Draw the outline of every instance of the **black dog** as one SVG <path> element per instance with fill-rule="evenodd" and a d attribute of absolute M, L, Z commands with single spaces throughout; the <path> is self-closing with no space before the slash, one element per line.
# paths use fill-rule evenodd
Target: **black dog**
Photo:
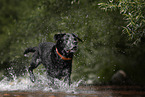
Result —
<path fill-rule="evenodd" d="M 60 79 L 64 78 L 64 81 L 70 84 L 70 78 L 72 67 L 72 62 L 74 51 L 75 53 L 78 47 L 78 41 L 82 41 L 81 42 L 83 41 L 74 34 L 67 33 L 65 34 L 55 34 L 54 39 L 56 40 L 56 44 L 51 42 L 40 43 L 38 47 L 27 48 L 24 53 L 25 54 L 30 53 L 28 52 L 32 52 L 34 53 L 32 59 L 31 63 L 30 64 L 29 70 L 28 70 L 30 75 L 30 79 L 33 83 L 35 81 L 35 77 L 33 73 L 33 69 L 37 68 L 40 64 L 43 64 L 45 67 L 47 71 L 47 75 L 49 79 L 50 78 L 52 82 L 53 84 L 53 82 L 52 78 L 56 78 Z"/>

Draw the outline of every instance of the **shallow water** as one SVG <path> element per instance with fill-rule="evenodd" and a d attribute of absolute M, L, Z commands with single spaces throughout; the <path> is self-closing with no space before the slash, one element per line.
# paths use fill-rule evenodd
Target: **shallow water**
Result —
<path fill-rule="evenodd" d="M 111 89 L 107 90 L 95 90 L 101 88 L 100 86 L 98 87 L 95 86 L 96 89 L 92 90 L 90 86 L 86 86 L 88 87 L 78 87 L 78 90 L 75 90 L 78 92 L 74 93 L 68 93 L 64 91 L 62 92 L 42 91 L 38 90 L 40 91 L 1 91 L 0 93 L 0 97 L 145 97 L 145 91 L 128 90 L 109 90 Z M 89 87 L 89 91 L 88 89 Z"/>
<path fill-rule="evenodd" d="M 81 81 L 75 82 L 73 82 L 70 86 L 62 80 L 54 79 L 55 80 L 54 84 L 56 85 L 52 85 L 50 80 L 48 79 L 47 78 L 45 74 L 43 74 L 37 73 L 39 74 L 35 74 L 36 78 L 36 79 L 35 83 L 32 83 L 29 78 L 29 76 L 27 73 L 25 76 L 21 77 L 16 77 L 16 76 L 12 74 L 13 80 L 10 80 L 6 77 L 3 78 L 0 82 L 0 90 L 1 92 L 10 91 L 10 92 L 13 91 L 25 91 L 23 92 L 27 91 L 26 92 L 30 91 L 32 92 L 36 91 L 49 92 L 59 92 L 72 93 L 76 93 L 76 87 L 78 87 L 78 86 Z"/>
<path fill-rule="evenodd" d="M 13 80 L 8 80 L 7 76 L 6 78 L 5 76 L 4 79 L 0 81 L 0 97 L 145 97 L 145 93 L 144 88 L 142 88 L 139 86 L 101 86 L 80 86 L 78 85 L 82 82 L 81 81 L 73 82 L 70 86 L 65 83 L 62 81 L 55 79 L 55 86 L 49 86 L 48 83 L 52 83 L 46 78 L 45 74 L 41 75 L 39 74 L 35 74 L 37 79 L 35 83 L 32 83 L 29 78 L 29 75 L 25 75 L 25 77 L 21 77 L 17 78 L 18 77 L 13 76 Z"/>

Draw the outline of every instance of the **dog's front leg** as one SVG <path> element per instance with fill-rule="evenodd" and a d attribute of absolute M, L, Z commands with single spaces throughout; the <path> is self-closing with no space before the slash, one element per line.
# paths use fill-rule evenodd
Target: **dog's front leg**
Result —
<path fill-rule="evenodd" d="M 64 83 L 65 81 L 69 86 L 71 83 L 70 74 L 67 74 L 64 79 Z"/>
<path fill-rule="evenodd" d="M 28 71 L 30 75 L 30 79 L 34 84 L 35 80 L 35 76 L 34 76 L 32 67 L 29 67 Z"/>
<path fill-rule="evenodd" d="M 54 84 L 54 78 L 48 75 L 48 74 L 47 72 L 47 77 L 49 81 L 48 85 L 53 86 Z"/>
<path fill-rule="evenodd" d="M 35 80 L 35 77 L 33 73 L 33 69 L 37 68 L 41 63 L 41 59 L 40 59 L 37 51 L 36 51 L 33 56 L 32 59 L 31 64 L 30 62 L 30 66 L 28 70 L 28 71 L 30 75 L 30 79 L 34 84 Z"/>

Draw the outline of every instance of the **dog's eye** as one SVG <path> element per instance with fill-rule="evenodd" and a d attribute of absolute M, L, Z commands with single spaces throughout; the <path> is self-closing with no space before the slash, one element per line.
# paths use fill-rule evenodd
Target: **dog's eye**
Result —
<path fill-rule="evenodd" d="M 69 40 L 69 38 L 66 38 L 66 40 Z"/>

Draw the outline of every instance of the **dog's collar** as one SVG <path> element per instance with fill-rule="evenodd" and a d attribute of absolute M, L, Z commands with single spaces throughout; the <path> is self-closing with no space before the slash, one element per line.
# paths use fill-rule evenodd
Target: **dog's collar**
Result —
<path fill-rule="evenodd" d="M 72 58 L 67 58 L 62 55 L 59 53 L 57 47 L 56 50 L 57 54 L 62 58 L 60 59 L 67 60 L 72 60 Z"/>

